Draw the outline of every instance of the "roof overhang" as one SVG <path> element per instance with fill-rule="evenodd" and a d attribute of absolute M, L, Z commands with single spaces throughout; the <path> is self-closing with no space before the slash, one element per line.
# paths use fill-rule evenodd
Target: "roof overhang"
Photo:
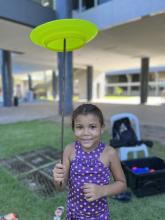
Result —
<path fill-rule="evenodd" d="M 98 36 L 84 47 L 73 52 L 74 56 L 74 67 L 83 67 L 89 65 L 93 65 L 95 70 L 102 72 L 113 71 L 125 69 L 129 69 L 140 68 L 141 64 L 141 58 L 145 57 L 149 57 L 150 61 L 150 66 L 153 67 L 164 66 L 165 60 L 165 13 L 155 15 L 146 17 L 99 32 Z M 12 58 L 13 64 L 17 67 L 14 72 L 18 71 L 19 67 L 22 67 L 22 71 L 28 72 L 36 70 L 56 69 L 57 65 L 56 53 L 42 48 L 35 45 L 30 41 L 29 36 L 32 28 L 27 26 L 6 20 L 0 18 L 0 48 L 5 50 L 14 51 Z"/>

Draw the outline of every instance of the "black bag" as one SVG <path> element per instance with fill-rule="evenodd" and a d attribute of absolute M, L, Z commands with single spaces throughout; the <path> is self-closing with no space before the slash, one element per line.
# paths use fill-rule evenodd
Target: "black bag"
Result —
<path fill-rule="evenodd" d="M 150 141 L 148 141 L 138 140 L 135 132 L 131 125 L 131 123 L 128 117 L 124 117 L 124 118 L 117 120 L 114 122 L 112 130 L 112 139 L 110 141 L 110 145 L 115 148 L 117 148 L 125 146 L 130 146 L 130 147 L 142 144 L 143 143 L 145 143 L 147 146 L 152 147 L 153 143 Z"/>

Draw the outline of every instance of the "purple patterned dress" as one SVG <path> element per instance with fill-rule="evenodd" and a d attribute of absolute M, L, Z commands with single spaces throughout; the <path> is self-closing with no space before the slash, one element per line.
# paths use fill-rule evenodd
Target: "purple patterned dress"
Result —
<path fill-rule="evenodd" d="M 88 153 L 82 150 L 81 146 L 79 142 L 75 142 L 75 150 L 76 154 L 75 158 L 71 163 L 69 178 L 69 189 L 67 209 L 67 215 L 66 219 L 69 220 L 110 220 L 110 214 L 109 214 L 107 198 L 105 197 L 92 202 L 88 202 L 85 198 L 82 188 L 85 183 L 92 183 L 100 185 L 105 185 L 109 184 L 110 180 L 110 171 L 108 167 L 105 167 L 103 163 L 99 161 L 100 155 L 103 151 L 106 145 L 100 142 L 97 148 L 91 152 Z"/>

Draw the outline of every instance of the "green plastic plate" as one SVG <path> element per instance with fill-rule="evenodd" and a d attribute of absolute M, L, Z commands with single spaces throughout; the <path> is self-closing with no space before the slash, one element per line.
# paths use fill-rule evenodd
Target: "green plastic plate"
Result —
<path fill-rule="evenodd" d="M 59 52 L 63 52 L 64 50 L 64 39 L 66 40 L 65 49 L 65 51 L 72 51 L 76 49 L 78 49 L 82 47 L 96 36 L 98 32 L 98 29 L 96 25 L 86 20 L 78 19 L 61 19 L 59 20 L 51 21 L 38 26 L 32 30 L 30 34 L 30 38 L 33 43 L 37 45 L 48 49 L 51 50 Z"/>

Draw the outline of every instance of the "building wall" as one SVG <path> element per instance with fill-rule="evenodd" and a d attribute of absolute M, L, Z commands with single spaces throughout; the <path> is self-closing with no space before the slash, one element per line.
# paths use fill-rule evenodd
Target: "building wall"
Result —
<path fill-rule="evenodd" d="M 134 0 L 110 0 L 104 3 L 97 5 L 97 1 L 92 0 L 94 6 L 86 10 L 82 7 L 82 0 L 76 0 L 78 1 L 77 5 L 79 5 L 79 9 L 73 11 L 73 17 L 83 19 L 89 20 L 97 25 L 100 30 L 105 30 L 117 25 L 129 22 L 133 20 L 140 19 L 145 16 L 151 16 L 154 14 L 159 13 L 165 10 L 165 0 L 136 0 L 136 4 Z M 109 85 L 106 81 L 104 73 L 98 73 L 94 70 L 93 94 L 93 99 L 103 98 L 106 95 L 108 95 L 108 89 L 111 88 L 110 94 L 113 95 L 116 86 L 121 87 L 123 87 L 124 95 L 139 95 L 140 81 L 131 83 L 131 79 L 128 75 L 129 82 L 120 83 L 114 84 Z M 156 92 L 150 91 L 150 94 L 159 95 L 161 94 L 157 86 Z M 150 82 L 150 88 L 158 84 L 155 82 Z"/>
<path fill-rule="evenodd" d="M 97 25 L 100 30 L 124 23 L 130 22 L 130 21 L 135 19 L 139 19 L 144 16 L 155 14 L 165 10 L 165 1 L 163 0 L 135 0 L 137 1 L 131 0 L 111 0 L 109 1 L 84 11 L 74 11 L 73 13 L 73 17 L 78 18 L 86 19 L 89 20 Z"/>
<path fill-rule="evenodd" d="M 101 73 L 94 70 L 93 83 L 93 100 L 98 99 L 100 99 L 104 97 L 105 95 L 105 73 Z"/>
<path fill-rule="evenodd" d="M 47 8 L 40 5 L 39 4 L 29 0 L 0 0 L 0 18 L 14 21 L 28 26 L 32 26 L 33 27 L 48 21 L 55 19 L 55 10 L 54 12 L 51 8 Z"/>
<path fill-rule="evenodd" d="M 87 76 L 86 69 L 84 68 L 77 68 L 79 69 L 75 69 L 74 72 L 74 86 L 73 91 L 74 95 L 78 96 L 79 99 L 85 99 L 86 101 L 87 97 Z"/>
<path fill-rule="evenodd" d="M 84 69 L 78 69 L 74 70 L 74 95 L 78 96 L 81 100 L 87 99 L 87 71 L 84 67 Z M 101 73 L 94 70 L 93 79 L 92 90 L 93 88 L 92 94 L 93 92 L 92 100 L 99 99 L 99 98 L 103 98 L 105 95 L 105 73 Z"/>

